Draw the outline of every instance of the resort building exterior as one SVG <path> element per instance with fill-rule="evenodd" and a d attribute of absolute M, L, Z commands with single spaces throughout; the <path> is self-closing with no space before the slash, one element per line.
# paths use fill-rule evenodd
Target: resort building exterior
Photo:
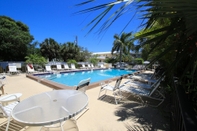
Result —
<path fill-rule="evenodd" d="M 91 54 L 93 55 L 97 55 L 97 60 L 98 58 L 99 62 L 104 62 L 105 60 L 105 59 L 109 58 L 116 57 L 115 54 L 116 56 L 117 52 L 114 52 L 113 56 L 110 51 L 106 52 L 96 52 Z M 131 56 L 135 57 L 133 58 L 137 58 L 141 57 L 141 53 L 139 53 L 131 52 L 131 54 L 130 52 Z"/>

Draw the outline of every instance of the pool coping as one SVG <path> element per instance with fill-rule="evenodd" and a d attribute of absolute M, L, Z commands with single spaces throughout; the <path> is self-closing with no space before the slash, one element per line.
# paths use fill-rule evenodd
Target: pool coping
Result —
<path fill-rule="evenodd" d="M 77 87 L 73 88 L 75 86 L 69 86 L 62 84 L 58 83 L 45 79 L 41 78 L 35 75 L 44 74 L 52 74 L 48 72 L 40 72 L 38 73 L 30 74 L 26 74 L 26 78 L 27 77 L 38 82 L 47 86 L 51 88 L 59 90 L 62 89 L 77 89 L 75 88 Z M 107 83 L 109 81 L 114 81 L 118 79 L 120 77 L 116 77 L 109 79 L 93 83 L 89 84 L 88 88 L 86 89 L 90 89 L 100 86 L 100 83 L 104 83 L 103 82 Z M 82 71 L 84 70 L 76 70 L 72 71 L 69 71 L 57 72 L 61 74 L 62 73 L 71 72 Z M 128 77 L 131 74 L 126 74 L 128 75 L 123 75 L 124 78 Z"/>

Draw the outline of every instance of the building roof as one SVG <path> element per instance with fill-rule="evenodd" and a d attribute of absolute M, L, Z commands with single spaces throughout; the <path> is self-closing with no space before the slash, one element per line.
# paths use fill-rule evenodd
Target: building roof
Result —
<path fill-rule="evenodd" d="M 100 54 L 98 55 L 107 54 L 111 54 L 111 51 L 107 51 L 109 52 L 96 52 L 92 53 L 93 55 Z M 132 52 L 129 53 L 134 54 L 141 54 L 141 52 L 139 52 L 137 53 L 132 51 Z M 113 52 L 116 53 L 116 51 Z"/>
<path fill-rule="evenodd" d="M 95 54 L 111 54 L 111 52 L 95 52 L 91 54 L 97 55 Z"/>

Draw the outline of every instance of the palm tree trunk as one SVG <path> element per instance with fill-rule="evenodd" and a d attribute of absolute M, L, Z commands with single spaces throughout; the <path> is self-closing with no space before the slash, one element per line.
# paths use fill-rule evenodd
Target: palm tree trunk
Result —
<path fill-rule="evenodd" d="M 119 62 L 120 68 L 122 65 L 121 63 L 122 59 L 122 48 L 120 48 L 120 58 Z"/>

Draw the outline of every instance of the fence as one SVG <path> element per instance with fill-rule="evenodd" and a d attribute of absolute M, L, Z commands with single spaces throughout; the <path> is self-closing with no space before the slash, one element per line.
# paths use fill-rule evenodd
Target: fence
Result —
<path fill-rule="evenodd" d="M 172 108 L 172 127 L 173 131 L 197 131 L 197 115 L 193 108 L 192 104 L 188 101 L 187 97 L 183 89 L 183 87 L 179 86 L 175 86 L 174 97 L 173 102 L 174 108 Z"/>
<path fill-rule="evenodd" d="M 8 70 L 8 65 L 16 65 L 16 67 L 22 71 L 24 70 L 25 72 L 25 68 L 24 65 L 25 67 L 25 62 L 21 61 L 9 61 L 5 62 L 0 62 L 0 73 L 7 72 Z"/>

